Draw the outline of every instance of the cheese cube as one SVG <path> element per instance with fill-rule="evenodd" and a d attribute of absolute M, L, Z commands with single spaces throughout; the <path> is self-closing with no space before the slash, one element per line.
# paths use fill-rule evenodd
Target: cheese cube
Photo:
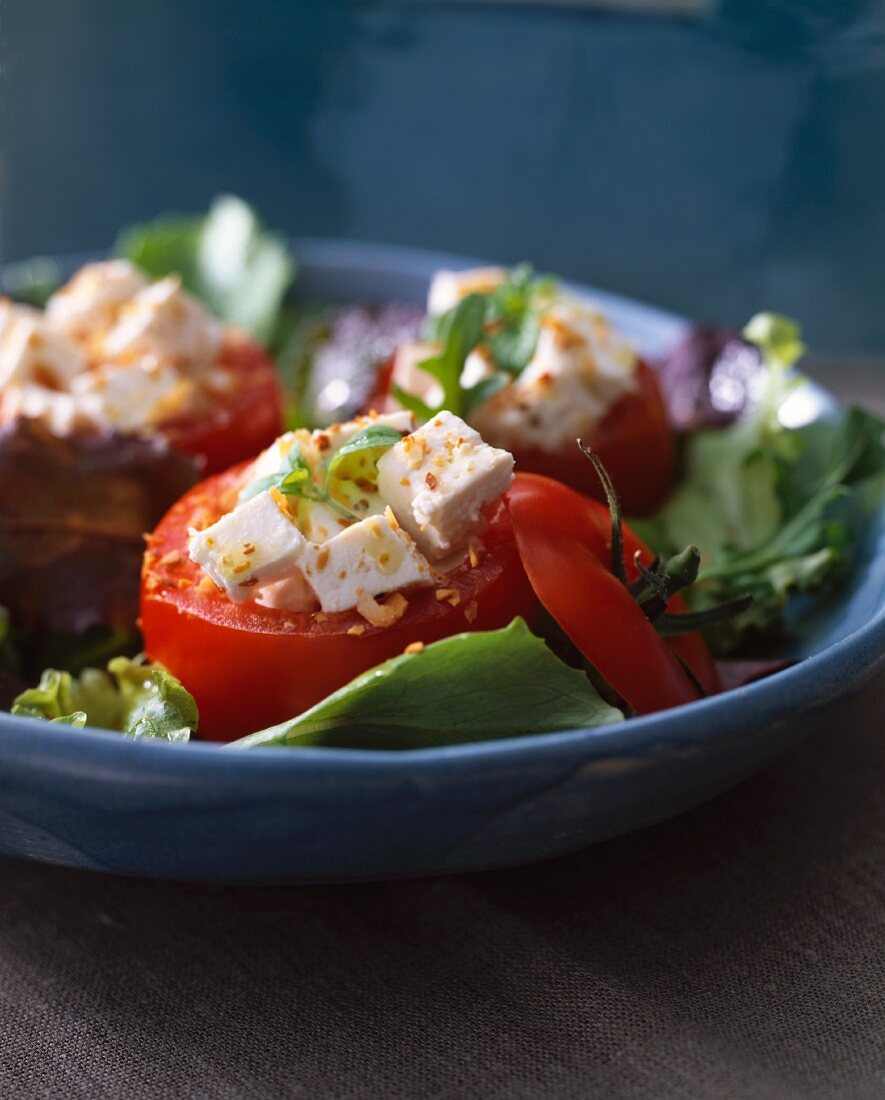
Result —
<path fill-rule="evenodd" d="M 297 568 L 306 545 L 306 540 L 286 513 L 284 500 L 278 500 L 275 491 L 267 491 L 242 504 L 203 531 L 192 531 L 188 542 L 189 555 L 234 602 L 242 602 L 250 596 L 254 587 L 278 579 Z"/>
<path fill-rule="evenodd" d="M 379 490 L 383 498 L 391 507 L 401 525 L 411 534 L 424 554 L 432 560 L 439 560 L 456 550 L 464 548 L 482 524 L 481 509 L 504 494 L 512 482 L 514 459 L 508 452 L 488 446 L 476 431 L 451 413 L 444 411 L 389 450 L 378 462 Z"/>
<path fill-rule="evenodd" d="M 355 523 L 325 543 L 309 543 L 300 563 L 304 574 L 320 602 L 323 612 L 337 612 L 356 607 L 367 597 L 373 597 L 412 585 L 428 585 L 434 583 L 433 572 L 411 538 L 398 524 L 389 508 L 384 515 L 370 517 Z"/>
<path fill-rule="evenodd" d="M 147 357 L 131 366 L 104 364 L 79 376 L 72 382 L 71 389 L 83 412 L 99 425 L 108 425 L 126 431 L 132 431 L 182 414 L 192 405 L 196 395 L 196 388 L 193 382 L 179 373 L 170 363 Z"/>
<path fill-rule="evenodd" d="M 122 306 L 147 285 L 146 277 L 128 261 L 119 259 L 84 265 L 66 285 L 49 297 L 44 314 L 51 324 L 76 339 L 90 340 L 112 327 Z"/>
<path fill-rule="evenodd" d="M 0 299 L 0 388 L 16 385 L 34 384 L 52 390 L 66 389 L 72 378 L 86 367 L 86 359 L 81 349 L 69 338 L 46 323 L 38 311 Z"/>
<path fill-rule="evenodd" d="M 124 307 L 116 324 L 107 335 L 104 342 L 104 355 L 112 361 L 131 362 L 147 354 L 170 359 L 183 367 L 207 366 L 214 362 L 220 347 L 223 331 L 221 324 L 193 297 L 183 290 L 179 276 L 168 276 L 138 292 Z"/>

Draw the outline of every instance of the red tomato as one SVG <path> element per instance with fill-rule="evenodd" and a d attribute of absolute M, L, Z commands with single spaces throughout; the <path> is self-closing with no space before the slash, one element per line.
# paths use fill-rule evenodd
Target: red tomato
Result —
<path fill-rule="evenodd" d="M 295 716 L 368 669 L 401 652 L 412 642 L 428 643 L 465 630 L 490 630 L 504 627 L 518 614 L 533 623 L 537 603 L 518 556 L 508 507 L 502 501 L 491 514 L 476 567 L 467 562 L 446 576 L 440 587 L 453 592 L 440 600 L 436 588 L 407 590 L 408 610 L 398 622 L 388 628 L 373 628 L 356 611 L 325 615 L 279 611 L 252 604 L 236 605 L 219 593 L 187 555 L 187 528 L 211 524 L 232 506 L 243 477 L 242 465 L 197 485 L 172 507 L 151 537 L 142 575 L 141 622 L 148 657 L 167 666 L 193 694 L 199 707 L 201 736 L 225 741 Z"/>
<path fill-rule="evenodd" d="M 651 512 L 666 494 L 673 476 L 675 459 L 675 440 L 669 425 L 665 405 L 656 373 L 647 363 L 640 361 L 637 368 L 637 388 L 617 401 L 585 443 L 598 454 L 607 469 L 618 492 L 623 509 L 627 514 L 640 515 Z M 575 444 L 564 452 L 552 453 L 536 449 L 514 449 L 517 470 L 545 475 L 603 502 L 604 496 L 599 480 L 593 468 Z"/>
<path fill-rule="evenodd" d="M 211 409 L 199 415 L 166 422 L 159 429 L 176 449 L 205 460 L 204 473 L 214 474 L 255 455 L 273 442 L 283 430 L 283 395 L 273 363 L 260 346 L 249 338 L 238 335 L 228 339 L 221 351 L 217 365 L 231 375 L 231 388 L 225 396 L 216 400 Z"/>
<path fill-rule="evenodd" d="M 656 632 L 625 586 L 611 573 L 611 532 L 608 508 L 550 479 L 533 474 L 518 474 L 509 495 L 509 505 L 522 561 L 540 601 L 605 680 L 639 713 L 649 713 L 698 699 L 698 692 L 676 656 L 687 662 L 706 692 L 718 691 L 718 679 L 705 645 L 698 635 L 685 636 L 668 645 Z M 622 526 L 628 582 L 639 576 L 633 561 L 636 550 L 650 563 L 651 553 L 626 525 Z M 670 601 L 673 611 L 685 608 L 680 599 Z"/>
<path fill-rule="evenodd" d="M 626 514 L 642 515 L 652 512 L 666 494 L 673 477 L 675 462 L 675 438 L 669 424 L 666 408 L 656 371 L 641 359 L 637 367 L 637 388 L 614 404 L 591 436 L 583 441 L 601 457 L 617 489 Z M 565 451 L 550 452 L 535 448 L 513 448 L 517 471 L 541 474 L 561 482 L 600 501 L 605 500 L 597 475 L 575 443 Z M 393 356 L 379 368 L 375 387 L 365 409 L 388 407 L 392 399 L 390 393 L 394 361 Z"/>

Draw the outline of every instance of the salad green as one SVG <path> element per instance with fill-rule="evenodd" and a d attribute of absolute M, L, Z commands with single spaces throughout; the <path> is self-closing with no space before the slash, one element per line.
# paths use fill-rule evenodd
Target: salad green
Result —
<path fill-rule="evenodd" d="M 762 374 L 763 388 L 753 405 L 729 427 L 694 432 L 685 443 L 683 480 L 653 518 L 633 521 L 633 526 L 656 551 L 672 552 L 690 541 L 704 550 L 697 582 L 685 596 L 694 610 L 751 595 L 752 603 L 735 618 L 711 628 L 706 635 L 719 653 L 731 652 L 749 636 L 778 626 L 792 596 L 836 582 L 850 568 L 867 522 L 885 499 L 885 424 L 878 418 L 855 407 L 834 418 L 820 418 L 794 428 L 784 423 L 790 402 L 814 401 L 808 382 L 789 371 L 803 349 L 797 325 L 784 318 L 761 314 L 749 323 L 743 334 L 762 348 L 768 369 Z"/>
<path fill-rule="evenodd" d="M 12 709 L 13 714 L 44 719 L 52 722 L 81 727 L 87 724 L 120 732 L 133 737 L 186 742 L 197 726 L 197 709 L 193 699 L 178 680 L 162 667 L 118 656 L 109 662 L 105 671 L 87 667 L 77 678 L 67 671 L 49 669 L 44 672 L 37 687 L 26 690 L 17 697 Z"/>
<path fill-rule="evenodd" d="M 283 300 L 295 275 L 296 268 L 283 237 L 264 228 L 252 208 L 234 195 L 221 195 L 214 200 L 206 217 L 167 216 L 153 222 L 128 228 L 119 237 L 114 247 L 115 253 L 128 259 L 155 279 L 176 271 L 181 276 L 184 286 L 204 302 L 213 313 L 223 320 L 242 326 L 266 343 L 271 341 L 277 330 Z"/>
<path fill-rule="evenodd" d="M 437 405 L 431 406 L 398 386 L 392 388 L 401 405 L 425 420 L 443 409 L 464 417 L 490 398 L 524 370 L 534 353 L 540 331 L 539 316 L 544 307 L 548 306 L 557 284 L 551 277 L 535 277 L 532 267 L 524 263 L 509 271 L 502 284 L 487 292 L 468 294 L 449 310 L 436 317 L 428 318 L 425 336 L 440 346 L 440 351 L 419 363 L 420 368 L 439 382 L 443 396 Z M 468 386 L 462 385 L 462 375 L 468 356 L 481 345 L 489 349 L 495 369 L 479 381 Z"/>
<path fill-rule="evenodd" d="M 503 630 L 455 635 L 413 653 L 405 653 L 367 672 L 293 720 L 246 737 L 232 746 L 239 748 L 280 745 L 396 749 L 413 749 L 603 725 L 623 720 L 623 713 L 605 702 L 585 674 L 562 663 L 520 618 Z"/>

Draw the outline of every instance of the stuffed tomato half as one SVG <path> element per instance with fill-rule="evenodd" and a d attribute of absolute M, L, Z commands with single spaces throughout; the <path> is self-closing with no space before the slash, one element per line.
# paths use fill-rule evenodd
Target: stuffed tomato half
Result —
<path fill-rule="evenodd" d="M 432 279 L 427 304 L 426 340 L 401 346 L 381 374 L 373 400 L 382 408 L 401 403 L 425 416 L 441 404 L 457 409 L 491 443 L 513 453 L 518 471 L 545 474 L 602 501 L 599 479 L 574 445 L 580 437 L 603 459 L 627 514 L 646 514 L 658 505 L 669 489 L 674 471 L 675 443 L 656 371 L 640 358 L 593 303 L 559 287 L 553 279 L 534 277 L 529 269 L 484 268 L 462 272 L 440 271 Z"/>
<path fill-rule="evenodd" d="M 303 430 L 284 435 L 254 461 L 209 479 L 189 492 L 171 509 L 150 538 L 143 569 L 141 615 L 147 655 L 177 676 L 197 700 L 203 736 L 224 740 L 290 719 L 385 660 L 455 634 L 500 629 L 519 616 L 533 627 L 542 608 L 624 707 L 642 714 L 688 702 L 719 687 L 705 647 L 696 634 L 668 641 L 657 634 L 652 618 L 668 608 L 670 576 L 613 511 L 560 483 L 537 475 L 513 475 L 513 456 L 484 442 L 480 434 L 446 410 L 416 429 L 410 412 L 376 414 L 314 432 Z M 643 575 L 651 576 L 652 605 L 641 594 Z M 677 594 L 668 611 L 682 611 Z M 632 557 L 628 568 L 622 561 L 624 547 Z"/>
<path fill-rule="evenodd" d="M 317 432 L 289 432 L 253 462 L 204 481 L 175 504 L 150 538 L 143 574 L 141 613 L 146 652 L 180 678 L 198 702 L 203 737 L 224 740 L 293 717 L 361 673 L 405 650 L 465 631 L 497 629 L 519 616 L 533 622 L 536 601 L 519 556 L 504 493 L 512 481 L 512 456 L 486 445 L 474 430 L 446 412 L 415 432 L 410 413 L 361 418 Z"/>
<path fill-rule="evenodd" d="M 153 282 L 124 259 L 88 264 L 49 298 L 44 311 L 0 299 L 0 425 L 8 425 L 21 418 L 38 421 L 57 438 L 116 434 L 166 440 L 175 450 L 199 460 L 205 472 L 216 472 L 253 455 L 273 440 L 282 428 L 282 396 L 272 362 L 255 340 L 242 330 L 219 321 L 171 275 Z"/>

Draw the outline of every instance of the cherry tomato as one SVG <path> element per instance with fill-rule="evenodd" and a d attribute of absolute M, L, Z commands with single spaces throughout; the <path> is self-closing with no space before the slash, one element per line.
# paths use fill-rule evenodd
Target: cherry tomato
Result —
<path fill-rule="evenodd" d="M 160 425 L 159 430 L 177 450 L 204 460 L 205 474 L 214 474 L 255 455 L 273 442 L 283 430 L 283 395 L 272 361 L 258 344 L 248 338 L 239 335 L 234 339 L 229 339 L 222 349 L 217 366 L 229 374 L 231 383 L 229 391 L 215 401 L 208 411 L 199 415 L 172 420 Z"/>
<path fill-rule="evenodd" d="M 637 367 L 637 387 L 615 403 L 585 443 L 597 453 L 607 469 L 618 492 L 623 509 L 627 514 L 640 515 L 651 512 L 666 494 L 673 476 L 675 459 L 675 444 L 656 372 L 641 360 Z M 554 453 L 532 448 L 514 449 L 517 470 L 545 475 L 601 501 L 605 498 L 593 467 L 574 444 L 566 451 Z"/>
<path fill-rule="evenodd" d="M 469 560 L 445 576 L 437 588 L 405 590 L 409 605 L 403 617 L 391 627 L 373 628 L 355 611 L 325 615 L 280 611 L 253 604 L 235 604 L 217 590 L 187 555 L 188 527 L 206 527 L 231 508 L 243 480 L 244 465 L 198 484 L 172 507 L 151 537 L 142 575 L 141 624 L 148 656 L 169 668 L 193 694 L 199 707 L 201 736 L 224 741 L 294 717 L 368 669 L 401 652 L 412 642 L 428 643 L 462 631 L 499 629 L 521 614 L 531 624 L 538 605 L 519 558 L 508 507 L 503 501 L 491 512 L 475 566 Z"/>
<path fill-rule="evenodd" d="M 649 713 L 698 699 L 698 691 L 676 656 L 687 662 L 706 692 L 719 690 L 715 670 L 702 639 L 697 634 L 676 639 L 669 645 L 659 636 L 625 586 L 611 573 L 611 532 L 608 508 L 549 478 L 531 474 L 518 474 L 508 497 L 520 555 L 539 600 L 598 672 L 630 706 L 640 713 Z M 622 526 L 628 583 L 639 575 L 633 561 L 636 550 L 650 563 L 651 553 L 626 525 Z M 671 601 L 672 611 L 683 610 L 682 600 Z"/>

